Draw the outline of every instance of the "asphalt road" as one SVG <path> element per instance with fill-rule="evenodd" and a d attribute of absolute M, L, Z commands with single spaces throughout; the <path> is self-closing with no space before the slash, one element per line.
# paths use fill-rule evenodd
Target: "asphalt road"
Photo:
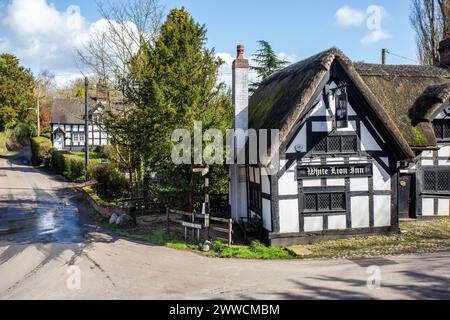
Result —
<path fill-rule="evenodd" d="M 9 159 L 0 159 L 0 299 L 268 299 L 450 299 L 450 253 L 388 257 L 364 260 L 290 261 L 249 261 L 212 259 L 190 253 L 130 241 L 110 234 L 89 223 L 71 198 L 74 194 L 68 191 L 69 184 L 56 176 L 28 166 L 28 155 L 25 153 Z M 369 282 L 377 288 L 367 286 L 368 271 L 377 271 L 379 282 Z"/>

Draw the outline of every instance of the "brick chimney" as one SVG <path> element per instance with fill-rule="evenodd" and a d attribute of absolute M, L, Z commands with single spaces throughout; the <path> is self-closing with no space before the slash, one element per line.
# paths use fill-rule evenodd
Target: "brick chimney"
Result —
<path fill-rule="evenodd" d="M 249 94 L 248 73 L 249 75 L 249 61 L 244 56 L 244 45 L 237 45 L 237 57 L 232 66 L 232 87 L 234 111 L 234 129 L 236 130 L 240 129 L 244 130 L 247 136 L 248 128 L 248 116 Z M 241 152 L 245 145 L 245 139 L 239 139 L 238 136 L 236 143 L 236 156 Z"/>
<path fill-rule="evenodd" d="M 450 68 L 450 34 L 446 34 L 445 39 L 440 42 L 439 47 L 439 51 L 440 59 L 439 66 L 441 67 L 445 67 Z"/>
<path fill-rule="evenodd" d="M 102 101 L 106 102 L 108 99 L 108 88 L 107 81 L 105 77 L 101 77 L 98 81 L 98 82 L 96 86 L 96 95 L 97 101 Z"/>

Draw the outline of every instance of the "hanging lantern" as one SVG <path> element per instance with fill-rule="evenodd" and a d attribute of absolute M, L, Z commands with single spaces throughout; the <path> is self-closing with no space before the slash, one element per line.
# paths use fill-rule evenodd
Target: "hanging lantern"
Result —
<path fill-rule="evenodd" d="M 339 91 L 336 97 L 336 112 L 335 116 L 336 128 L 338 129 L 347 128 L 348 126 L 348 97 L 345 83 L 344 86 L 343 84 L 339 89 Z"/>

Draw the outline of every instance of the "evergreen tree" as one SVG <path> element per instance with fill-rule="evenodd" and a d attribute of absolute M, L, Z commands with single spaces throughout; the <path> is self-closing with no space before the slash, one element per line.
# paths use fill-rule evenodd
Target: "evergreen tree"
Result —
<path fill-rule="evenodd" d="M 130 75 L 124 83 L 125 95 L 130 98 L 140 112 L 139 121 L 141 132 L 134 138 L 140 141 L 145 163 L 146 172 L 158 172 L 162 176 L 169 176 L 168 180 L 178 192 L 186 193 L 188 197 L 189 208 L 193 207 L 194 174 L 191 166 L 179 166 L 175 168 L 171 160 L 171 153 L 174 143 L 170 140 L 174 129 L 187 129 L 193 134 L 194 121 L 202 121 L 204 125 L 203 129 L 213 128 L 229 128 L 231 124 L 231 109 L 228 97 L 216 88 L 219 67 L 223 63 L 216 56 L 214 50 L 205 49 L 207 39 L 205 26 L 196 23 L 185 9 L 172 9 L 154 44 L 147 42 L 143 42 L 137 55 L 133 59 L 130 70 Z"/>
<path fill-rule="evenodd" d="M 30 109 L 35 107 L 34 84 L 34 78 L 30 70 L 26 69 L 20 65 L 19 59 L 12 55 L 6 54 L 2 54 L 0 57 L 0 131 L 3 131 L 7 125 L 12 126 L 19 122 L 35 123 L 36 119 L 36 114 L 31 111 Z"/>
<path fill-rule="evenodd" d="M 261 85 L 262 81 L 277 71 L 289 64 L 289 62 L 285 60 L 279 59 L 269 43 L 263 40 L 258 41 L 260 48 L 257 53 L 253 55 L 253 60 L 257 66 L 251 66 L 252 70 L 256 71 L 259 81 L 255 82 L 250 85 L 250 92 L 255 92 L 260 85 Z"/>

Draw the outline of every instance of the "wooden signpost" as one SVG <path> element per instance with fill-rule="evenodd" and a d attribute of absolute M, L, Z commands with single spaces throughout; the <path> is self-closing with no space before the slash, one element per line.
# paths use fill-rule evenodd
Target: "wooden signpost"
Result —
<path fill-rule="evenodd" d="M 182 222 L 182 226 L 184 227 L 185 231 L 184 233 L 185 237 L 185 242 L 187 239 L 187 231 L 188 229 L 192 229 L 195 233 L 196 230 L 197 234 L 197 240 L 200 241 L 200 230 L 202 230 L 203 226 L 200 224 L 193 223 L 187 222 Z"/>

